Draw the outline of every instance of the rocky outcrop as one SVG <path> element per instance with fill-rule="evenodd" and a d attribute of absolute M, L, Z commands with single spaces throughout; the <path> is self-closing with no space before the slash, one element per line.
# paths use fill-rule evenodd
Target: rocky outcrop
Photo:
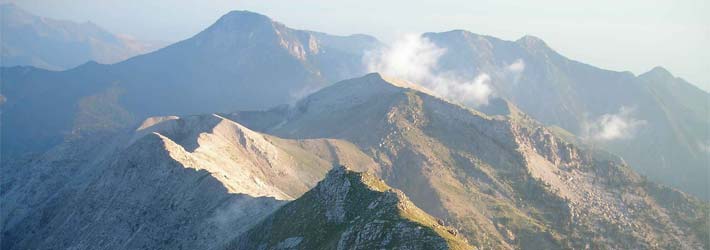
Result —
<path fill-rule="evenodd" d="M 69 142 L 34 160 L 22 164 L 23 173 L 10 173 L 4 168 L 2 200 L 2 249 L 209 249 L 221 246 L 288 201 L 301 196 L 323 178 L 334 162 L 357 165 L 377 171 L 374 162 L 352 144 L 335 140 L 287 140 L 255 132 L 235 122 L 217 115 L 149 118 L 133 131 Z"/>
<path fill-rule="evenodd" d="M 548 126 L 558 126 L 580 137 L 589 138 L 588 142 L 622 157 L 637 171 L 657 181 L 671 185 L 706 200 L 710 200 L 710 188 L 707 175 L 710 156 L 702 145 L 707 145 L 710 140 L 709 128 L 710 94 L 659 67 L 637 77 L 627 71 L 621 72 L 602 69 L 567 57 L 557 52 L 541 39 L 527 35 L 516 41 L 508 41 L 463 30 L 455 30 L 445 32 L 427 33 L 422 36 L 444 51 L 439 59 L 437 71 L 472 79 L 481 74 L 491 76 L 490 86 L 497 96 L 509 100 L 530 116 Z M 646 124 L 620 138 L 598 140 L 589 128 L 598 118 L 619 113 L 621 109 L 633 110 L 631 117 Z M 496 114 L 501 111 L 483 108 L 487 114 Z"/>
<path fill-rule="evenodd" d="M 306 98 L 285 114 L 277 125 L 260 127 L 259 130 L 290 138 L 336 138 L 351 141 L 374 158 L 383 167 L 380 176 L 392 186 L 405 192 L 419 208 L 458 227 L 471 243 L 482 248 L 503 249 L 631 248 L 650 249 L 668 248 L 701 249 L 707 246 L 702 227 L 688 226 L 688 220 L 678 219 L 675 212 L 664 209 L 652 190 L 643 187 L 646 181 L 632 170 L 618 157 L 557 136 L 561 131 L 553 132 L 507 103 L 492 117 L 413 89 L 392 84 L 375 73 L 364 77 L 335 84 Z M 706 225 L 707 206 L 686 199 L 683 204 L 693 208 L 685 210 L 695 225 Z M 237 116 L 248 120 L 255 117 Z"/>
<path fill-rule="evenodd" d="M 312 190 L 281 208 L 258 225 L 231 243 L 226 249 L 442 249 L 473 249 L 464 239 L 457 236 L 454 229 L 441 225 L 440 221 L 428 215 L 415 206 L 401 191 L 390 188 L 382 181 L 370 174 L 353 172 L 339 166 L 332 169 L 324 179 Z"/>

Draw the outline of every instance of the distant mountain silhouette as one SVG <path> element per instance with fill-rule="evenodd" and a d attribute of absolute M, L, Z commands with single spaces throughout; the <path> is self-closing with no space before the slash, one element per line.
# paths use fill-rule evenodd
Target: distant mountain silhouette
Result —
<path fill-rule="evenodd" d="M 516 41 L 506 41 L 461 30 L 438 33 L 426 33 L 422 35 L 439 47 L 446 49 L 439 62 L 439 70 L 451 72 L 471 79 L 482 72 L 492 76 L 491 84 L 496 95 L 512 102 L 524 112 L 547 125 L 560 127 L 586 139 L 588 143 L 608 150 L 621 156 L 635 169 L 653 179 L 682 189 L 705 199 L 710 199 L 708 176 L 710 169 L 710 134 L 708 130 L 710 126 L 710 94 L 671 74 L 660 66 L 637 77 L 630 73 L 606 70 L 566 58 L 555 51 L 539 38 L 526 36 Z M 601 117 L 611 117 L 618 114 L 625 109 L 639 125 L 633 130 L 622 131 L 613 138 L 595 136 L 593 128 Z M 518 72 L 511 72 L 511 64 L 519 63 Z M 616 120 L 628 126 L 630 121 Z"/>
<path fill-rule="evenodd" d="M 63 138 L 113 130 L 130 125 L 149 116 L 209 113 L 249 109 L 262 109 L 291 102 L 330 83 L 364 73 L 361 61 L 363 51 L 379 46 L 379 42 L 370 36 L 356 35 L 344 37 L 291 29 L 262 15 L 245 11 L 234 11 L 225 15 L 214 24 L 193 37 L 154 52 L 111 65 L 104 65 L 91 62 L 67 71 L 55 72 L 28 67 L 3 68 L 1 82 L 5 101 L 2 106 L 3 124 L 2 136 L 3 154 L 18 152 L 40 152 L 61 142 Z"/>
<path fill-rule="evenodd" d="M 71 21 L 59 20 L 35 16 L 11 3 L 0 5 L 0 27 L 2 31 L 0 35 L 0 59 L 2 66 L 32 66 L 52 70 L 62 70 L 72 68 L 92 60 L 103 63 L 113 63 L 121 61 L 133 56 L 149 52 L 166 45 L 164 42 L 156 42 L 140 41 L 126 36 L 116 35 L 109 32 L 91 22 L 77 23 Z"/>

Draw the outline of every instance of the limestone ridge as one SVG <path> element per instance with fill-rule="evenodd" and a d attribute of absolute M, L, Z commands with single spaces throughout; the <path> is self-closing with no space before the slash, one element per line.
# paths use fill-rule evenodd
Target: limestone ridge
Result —
<path fill-rule="evenodd" d="M 147 119 L 135 130 L 101 137 L 95 136 L 67 142 L 37 158 L 3 168 L 3 182 L 0 207 L 2 226 L 2 249 L 97 249 L 195 249 L 221 247 L 283 204 L 298 197 L 315 186 L 326 174 L 334 161 L 377 171 L 374 162 L 352 144 L 336 140 L 288 140 L 255 132 L 231 120 L 213 115 L 155 117 Z"/>
<path fill-rule="evenodd" d="M 237 119 L 253 120 L 257 130 L 289 138 L 335 138 L 353 142 L 381 165 L 381 177 L 390 185 L 405 192 L 416 205 L 428 213 L 450 222 L 461 230 L 471 243 L 482 248 L 501 249 L 529 249 L 610 248 L 661 248 L 677 246 L 689 249 L 700 249 L 707 245 L 707 205 L 681 193 L 662 188 L 638 175 L 617 156 L 565 139 L 574 137 L 558 129 L 549 129 L 504 101 L 490 103 L 498 106 L 494 117 L 410 88 L 399 87 L 375 74 L 370 75 L 337 83 L 306 98 L 287 111 L 277 110 L 270 112 L 231 115 Z M 669 204 L 664 200 L 675 200 L 681 209 L 666 209 Z M 263 122 L 269 118 L 279 122 Z"/>
<path fill-rule="evenodd" d="M 449 227 L 443 226 L 440 220 L 435 219 L 418 208 L 400 191 L 389 187 L 381 180 L 371 174 L 354 172 L 342 166 L 335 166 L 316 187 L 297 200 L 291 202 L 275 212 L 262 222 L 230 244 L 226 249 L 473 249 L 465 240 L 457 235 L 457 231 Z"/>

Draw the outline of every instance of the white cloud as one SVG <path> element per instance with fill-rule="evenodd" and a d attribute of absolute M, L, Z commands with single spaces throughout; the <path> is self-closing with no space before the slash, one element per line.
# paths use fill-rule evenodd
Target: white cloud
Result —
<path fill-rule="evenodd" d="M 524 60 L 520 58 L 519 58 L 505 68 L 505 76 L 508 81 L 514 85 L 511 86 L 516 87 L 521 78 L 522 74 L 525 69 L 526 65 Z"/>
<path fill-rule="evenodd" d="M 451 72 L 438 72 L 438 59 L 446 52 L 445 48 L 440 48 L 421 35 L 409 34 L 398 39 L 386 48 L 380 50 L 367 53 L 363 60 L 369 71 L 374 72 L 379 72 L 386 76 L 402 79 L 421 86 L 441 97 L 475 107 L 488 104 L 489 98 L 493 95 L 493 90 L 490 85 L 491 78 L 486 74 L 481 74 L 473 79 L 464 79 Z"/>
<path fill-rule="evenodd" d="M 633 118 L 634 108 L 621 107 L 617 113 L 613 114 L 605 114 L 597 118 L 594 122 L 585 124 L 585 133 L 587 138 L 590 139 L 602 141 L 607 141 L 621 139 L 627 139 L 633 137 L 639 128 L 645 125 L 646 121 Z"/>
<path fill-rule="evenodd" d="M 432 90 L 437 94 L 463 104 L 470 105 L 477 107 L 483 105 L 487 105 L 493 90 L 490 86 L 490 76 L 486 74 L 480 74 L 472 81 L 454 81 L 447 79 L 433 82 L 435 83 Z"/>
<path fill-rule="evenodd" d="M 431 72 L 436 67 L 438 60 L 447 50 L 439 48 L 427 39 L 415 34 L 407 34 L 395 41 L 389 47 L 373 52 L 366 53 L 366 63 L 369 71 L 377 71 L 384 74 L 409 80 L 424 80 L 431 77 Z"/>
<path fill-rule="evenodd" d="M 517 74 L 518 74 L 522 73 L 525 69 L 525 64 L 524 60 L 520 59 L 517 59 L 515 62 L 507 66 L 507 70 L 512 73 Z"/>

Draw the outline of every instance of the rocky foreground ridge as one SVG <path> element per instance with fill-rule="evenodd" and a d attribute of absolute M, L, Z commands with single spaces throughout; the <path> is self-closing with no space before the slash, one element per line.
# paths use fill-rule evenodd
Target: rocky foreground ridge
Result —
<path fill-rule="evenodd" d="M 373 162 L 350 143 L 336 140 L 287 140 L 255 132 L 235 122 L 217 115 L 201 115 L 182 117 L 156 117 L 148 119 L 135 130 L 113 135 L 91 137 L 66 143 L 39 158 L 14 165 L 15 172 L 3 172 L 2 205 L 2 249 L 210 249 L 222 246 L 283 204 L 302 195 L 323 178 L 334 162 L 376 170 Z"/>
<path fill-rule="evenodd" d="M 353 172 L 342 166 L 335 166 L 316 187 L 299 198 L 283 206 L 263 221 L 233 242 L 227 249 L 443 249 L 473 249 L 458 233 L 455 229 L 444 226 L 441 221 L 427 214 L 412 203 L 403 192 L 391 188 L 373 174 Z"/>

